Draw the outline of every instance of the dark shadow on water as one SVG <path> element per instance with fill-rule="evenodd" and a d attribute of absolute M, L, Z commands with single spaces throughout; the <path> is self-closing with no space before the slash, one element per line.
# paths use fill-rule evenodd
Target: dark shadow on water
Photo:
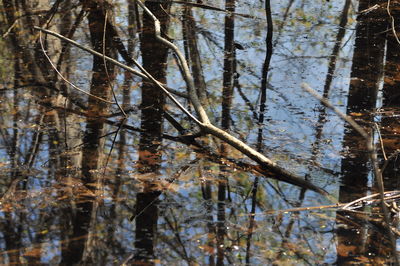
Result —
<path fill-rule="evenodd" d="M 379 265 L 391 263 L 391 254 L 378 208 L 371 204 L 359 207 L 358 212 L 340 211 L 323 196 L 264 176 L 272 176 L 233 148 L 202 132 L 152 84 L 103 62 L 103 58 L 90 56 L 46 34 L 42 35 L 43 47 L 65 78 L 72 81 L 90 93 L 111 101 L 112 87 L 124 110 L 136 110 L 124 118 L 116 104 L 109 104 L 72 89 L 60 78 L 44 56 L 34 25 L 47 27 L 97 50 L 114 58 L 131 63 L 127 55 L 135 58 L 158 80 L 183 94 L 187 93 L 176 59 L 168 49 L 154 38 L 153 21 L 132 1 L 39 1 L 19 1 L 3 0 L 0 6 L 0 82 L 0 264 L 5 265 L 219 265 L 280 265 L 369 263 Z M 183 50 L 193 75 L 198 95 L 214 123 L 291 171 L 299 173 L 319 187 L 320 183 L 343 204 L 377 192 L 364 141 L 351 127 L 335 129 L 333 116 L 316 101 L 302 95 L 295 84 L 310 78 L 312 85 L 334 103 L 347 102 L 347 113 L 379 141 L 380 160 L 387 190 L 399 190 L 398 174 L 400 97 L 398 92 L 400 64 L 399 46 L 391 31 L 383 8 L 359 14 L 356 26 L 353 22 L 354 14 L 350 1 L 330 1 L 322 6 L 295 0 L 245 3 L 237 0 L 226 0 L 228 12 L 215 7 L 216 3 L 201 1 L 195 3 L 146 1 L 147 5 L 161 21 L 161 33 Z M 385 1 L 360 1 L 359 11 L 376 4 L 384 5 Z M 329 210 L 295 210 L 303 206 L 329 205 Z M 180 102 L 193 114 L 193 107 L 185 97 L 177 96 Z M 350 59 L 352 39 L 347 40 L 355 26 L 354 56 Z M 343 148 L 326 145 L 324 137 L 328 135 Z M 297 33 L 305 29 L 310 36 L 298 38 Z M 398 11 L 394 8 L 395 25 L 400 24 Z M 351 78 L 348 95 L 341 95 L 348 83 Z M 321 9 L 320 18 L 308 10 Z M 319 79 L 314 69 L 326 71 Z M 331 172 L 340 172 L 340 181 L 335 175 Z M 108 20 L 104 35 L 106 12 Z"/>
<path fill-rule="evenodd" d="M 384 33 L 388 26 L 387 20 L 378 10 L 368 15 L 359 15 L 357 21 L 355 46 L 348 99 L 347 115 L 351 116 L 371 134 L 376 134 L 375 117 L 375 110 L 377 106 L 378 92 L 380 88 L 384 71 L 385 60 L 384 53 L 387 40 Z M 377 209 L 360 208 L 356 211 L 365 212 L 361 219 L 357 213 L 337 212 L 337 247 L 338 255 L 336 263 L 340 264 L 369 262 L 373 264 L 392 263 L 391 246 L 383 227 L 377 228 L 370 221 L 376 214 Z M 346 127 L 343 143 L 345 157 L 342 161 L 342 177 L 339 194 L 339 202 L 349 202 L 377 192 L 375 184 L 370 188 L 371 176 L 371 167 L 365 140 L 352 128 Z M 360 1 L 359 10 L 364 10 L 373 5 L 370 1 Z M 386 56 L 386 65 L 389 59 L 390 49 Z M 386 182 L 386 190 L 391 190 Z M 382 80 L 386 81 L 387 76 Z"/>

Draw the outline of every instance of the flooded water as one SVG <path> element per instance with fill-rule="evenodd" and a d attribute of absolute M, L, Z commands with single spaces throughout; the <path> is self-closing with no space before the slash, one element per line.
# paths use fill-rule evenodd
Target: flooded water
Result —
<path fill-rule="evenodd" d="M 112 1 L 19 1 L 3 0 L 0 4 L 0 111 L 0 265 L 353 265 L 395 265 L 399 235 L 397 200 L 399 196 L 399 94 L 400 42 L 394 34 L 399 24 L 397 2 L 353 0 L 215 1 L 146 1 L 146 6 L 160 21 L 164 44 L 155 38 L 152 19 L 138 2 L 118 0 Z M 378 195 L 378 182 L 368 148 L 369 140 L 376 146 L 378 166 L 383 175 L 389 214 L 390 232 L 385 222 Z M 345 121 L 302 88 L 304 82 L 329 100 L 337 109 L 355 120 L 370 136 L 367 140 Z M 105 56 L 96 56 L 75 45 L 33 26 L 58 33 Z M 188 63 L 189 79 L 178 56 L 166 42 L 173 43 Z M 227 138 L 204 126 L 207 120 L 232 136 Z M 139 74 L 115 65 L 107 56 L 135 69 Z M 156 86 L 132 58 L 162 84 Z M 175 99 L 169 97 L 159 88 L 164 84 Z"/>

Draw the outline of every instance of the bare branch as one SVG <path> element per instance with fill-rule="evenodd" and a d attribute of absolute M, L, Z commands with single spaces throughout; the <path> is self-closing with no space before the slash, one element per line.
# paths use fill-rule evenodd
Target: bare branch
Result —
<path fill-rule="evenodd" d="M 215 136 L 237 149 L 253 160 L 260 164 L 260 166 L 268 169 L 277 175 L 277 179 L 285 181 L 293 184 L 306 183 L 311 186 L 308 188 L 323 194 L 328 194 L 327 192 L 315 186 L 296 175 L 287 171 L 279 166 L 274 162 L 245 143 L 210 123 L 210 121 L 198 97 L 195 89 L 194 80 L 189 70 L 188 64 L 182 53 L 179 50 L 177 46 L 161 36 L 160 23 L 151 11 L 145 6 L 141 0 L 136 0 L 139 6 L 141 6 L 146 13 L 153 19 L 155 26 L 155 32 L 156 38 L 169 47 L 175 52 L 179 59 L 183 70 L 189 91 L 189 97 L 202 123 L 198 123 L 202 130 Z"/>
<path fill-rule="evenodd" d="M 194 79 L 190 72 L 188 64 L 182 53 L 179 51 L 178 47 L 166 39 L 161 36 L 161 28 L 159 20 L 155 17 L 153 13 L 144 5 L 142 1 L 138 0 L 136 1 L 142 9 L 151 17 L 154 23 L 155 27 L 155 35 L 157 39 L 167 46 L 173 50 L 179 59 L 185 78 L 188 88 L 189 92 L 189 96 L 192 103 L 202 123 L 210 123 L 209 119 L 197 95 L 195 88 Z"/>
<path fill-rule="evenodd" d="M 105 14 L 104 21 L 103 38 L 102 43 L 103 41 L 102 48 L 103 57 L 104 69 L 107 76 L 107 82 L 108 82 L 111 89 L 112 94 L 115 101 L 115 103 L 126 119 L 127 115 L 119 103 L 115 93 L 113 84 L 112 84 L 110 76 L 108 72 L 106 60 L 104 57 L 106 56 L 106 39 L 107 21 L 108 13 L 106 10 Z"/>
<path fill-rule="evenodd" d="M 115 102 L 113 102 L 109 101 L 97 96 L 87 92 L 79 88 L 71 82 L 64 77 L 59 71 L 54 64 L 47 54 L 43 44 L 42 37 L 42 33 L 40 30 L 39 35 L 39 39 L 41 47 L 42 50 L 44 55 L 57 74 L 61 77 L 60 78 L 70 85 L 73 88 L 85 94 L 98 100 L 106 103 L 115 104 Z"/>
<path fill-rule="evenodd" d="M 150 81 L 157 85 L 161 89 L 165 92 L 168 97 L 186 114 L 197 123 L 200 123 L 200 121 L 187 111 L 179 102 L 169 91 L 164 85 L 156 80 L 146 71 L 143 68 L 136 60 L 132 59 L 134 63 L 142 70 L 144 70 L 144 74 L 108 56 L 103 56 L 103 54 L 96 51 L 92 49 L 86 47 L 58 33 L 42 28 L 35 26 L 34 28 L 37 30 L 42 31 L 46 33 L 54 36 L 68 42 L 73 45 L 96 56 L 103 58 L 112 63 L 122 68 L 135 75 L 139 76 L 145 80 Z"/>
<path fill-rule="evenodd" d="M 133 59 L 134 63 L 142 72 L 141 73 L 126 65 L 112 58 L 106 56 L 82 45 L 59 34 L 49 30 L 38 27 L 34 28 L 45 32 L 68 42 L 92 54 L 100 57 L 132 73 L 151 81 L 160 89 L 191 119 L 205 132 L 213 135 L 232 146 L 250 158 L 258 163 L 260 167 L 271 172 L 271 178 L 273 175 L 275 179 L 283 181 L 302 187 L 313 190 L 324 195 L 330 195 L 326 191 L 318 187 L 298 176 L 280 167 L 274 162 L 242 141 L 210 123 L 207 115 L 204 109 L 201 105 L 194 87 L 194 82 L 189 70 L 187 62 L 176 46 L 174 45 L 164 38 L 160 37 L 158 39 L 172 48 L 177 52 L 180 61 L 183 66 L 186 80 L 190 91 L 189 96 L 191 102 L 195 108 L 201 120 L 201 121 L 191 114 L 161 83 L 154 79 L 137 61 Z M 156 34 L 160 35 L 160 24 L 153 14 L 152 17 L 156 20 Z M 147 12 L 151 12 L 146 8 Z"/>
<path fill-rule="evenodd" d="M 367 148 L 370 158 L 374 173 L 378 187 L 381 203 L 381 207 L 384 214 L 385 226 L 389 234 L 389 237 L 392 245 L 393 253 L 397 265 L 399 265 L 396 246 L 396 240 L 394 236 L 393 232 L 390 226 L 390 214 L 385 202 L 385 197 L 384 184 L 382 174 L 378 164 L 377 155 L 375 147 L 373 143 L 373 138 L 359 125 L 350 117 L 343 113 L 337 108 L 332 105 L 327 99 L 321 96 L 307 84 L 303 83 L 301 86 L 302 88 L 316 98 L 327 107 L 334 111 L 338 116 L 348 123 L 365 139 Z"/>

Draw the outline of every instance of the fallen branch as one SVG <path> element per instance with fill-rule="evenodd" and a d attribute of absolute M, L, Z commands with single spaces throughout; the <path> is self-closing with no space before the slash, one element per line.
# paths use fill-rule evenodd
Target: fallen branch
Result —
<path fill-rule="evenodd" d="M 280 210 L 268 210 L 263 212 L 262 214 L 266 214 L 287 213 L 291 212 L 310 211 L 320 210 L 327 209 L 331 209 L 335 208 L 341 211 L 352 211 L 355 209 L 360 208 L 365 206 L 369 206 L 375 203 L 380 203 L 382 199 L 375 199 L 380 196 L 379 192 L 371 195 L 363 197 L 347 203 L 340 203 L 327 205 L 313 206 L 293 208 Z M 400 191 L 387 191 L 383 194 L 385 195 L 384 200 L 387 201 L 394 201 L 400 199 Z"/>
<path fill-rule="evenodd" d="M 225 131 L 211 124 L 209 119 L 197 96 L 194 84 L 193 78 L 190 73 L 188 65 L 185 59 L 176 46 L 161 36 L 160 31 L 160 24 L 156 17 L 147 9 L 141 1 L 137 2 L 153 19 L 155 23 L 157 39 L 172 49 L 177 55 L 181 63 L 189 91 L 189 98 L 197 113 L 199 119 L 192 115 L 163 85 L 152 77 L 136 60 L 132 59 L 134 63 L 140 70 L 140 72 L 114 59 L 106 56 L 52 31 L 38 27 L 33 28 L 47 33 L 68 42 L 73 45 L 94 55 L 102 58 L 126 70 L 131 73 L 139 76 L 147 81 L 151 81 L 160 89 L 191 119 L 205 132 L 215 136 L 238 150 L 259 164 L 261 168 L 260 172 L 270 171 L 272 176 L 277 175 L 273 178 L 295 185 L 312 190 L 324 195 L 329 195 L 326 191 L 318 187 L 298 176 L 280 167 L 274 162 L 245 143 L 231 135 Z"/>
<path fill-rule="evenodd" d="M 44 46 L 42 38 L 42 33 L 40 30 L 39 36 L 39 40 L 41 47 L 41 49 L 45 57 L 48 61 L 54 70 L 61 79 L 68 84 L 73 88 L 83 93 L 100 101 L 111 104 L 119 104 L 116 102 L 109 101 L 107 100 L 102 98 L 87 92 L 81 89 L 75 85 L 63 76 L 59 71 L 48 55 L 47 56 L 46 50 L 44 47 Z"/>
<path fill-rule="evenodd" d="M 213 125 L 207 115 L 197 95 L 194 83 L 194 80 L 190 72 L 188 64 L 185 58 L 176 45 L 161 36 L 161 29 L 159 20 L 152 13 L 143 3 L 141 0 L 136 0 L 139 6 L 151 17 L 154 22 L 155 32 L 156 39 L 168 46 L 175 52 L 180 61 L 186 82 L 188 87 L 190 100 L 194 107 L 201 122 L 198 124 L 202 130 L 217 137 L 238 150 L 253 160 L 260 164 L 261 167 L 270 170 L 275 174 L 279 176 L 281 180 L 288 182 L 302 183 L 306 182 L 312 185 L 312 189 L 326 195 L 327 192 L 313 185 L 302 178 L 295 175 L 280 167 L 274 162 L 245 143 L 231 135 L 225 131 Z"/>
<path fill-rule="evenodd" d="M 389 237 L 392 245 L 393 253 L 397 265 L 399 265 L 396 246 L 396 240 L 390 225 L 390 214 L 385 201 L 385 197 L 384 184 L 382 174 L 378 164 L 377 155 L 376 149 L 373 143 L 373 138 L 359 125 L 350 117 L 343 113 L 337 108 L 331 104 L 328 100 L 320 95 L 307 84 L 303 83 L 301 87 L 310 94 L 317 99 L 324 105 L 332 110 L 342 119 L 348 123 L 365 139 L 367 148 L 373 169 L 375 177 L 378 187 L 379 194 L 381 202 L 381 208 L 384 215 L 385 226 L 389 234 Z"/>

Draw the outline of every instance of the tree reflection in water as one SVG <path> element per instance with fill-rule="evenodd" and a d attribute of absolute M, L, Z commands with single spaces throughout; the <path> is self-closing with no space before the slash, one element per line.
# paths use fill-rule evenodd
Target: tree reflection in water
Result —
<path fill-rule="evenodd" d="M 0 264 L 94 265 L 123 264 L 145 265 L 222 264 L 241 265 L 347 263 L 391 264 L 393 257 L 376 207 L 368 204 L 358 209 L 359 213 L 321 207 L 313 210 L 297 209 L 307 206 L 332 205 L 320 187 L 343 204 L 376 192 L 364 140 L 337 118 L 301 91 L 298 84 L 305 81 L 356 120 L 376 138 L 387 190 L 397 190 L 398 120 L 397 74 L 399 62 L 398 44 L 392 33 L 386 8 L 370 8 L 377 4 L 384 7 L 386 1 L 358 1 L 358 13 L 346 0 L 316 1 L 295 0 L 277 1 L 145 1 L 147 7 L 161 21 L 161 35 L 182 50 L 193 78 L 194 94 L 185 88 L 190 82 L 183 66 L 174 52 L 155 38 L 153 21 L 135 1 L 59 0 L 18 1 L 1 0 L 0 78 L 2 86 L 0 90 L 0 166 L 2 170 L 0 185 Z M 229 142 L 226 137 L 189 118 L 144 75 L 122 72 L 104 57 L 91 55 L 49 34 L 42 33 L 41 43 L 35 26 L 52 30 L 132 67 L 134 57 L 157 80 L 168 87 L 179 102 L 191 113 L 200 112 L 192 99 L 198 97 L 206 112 L 196 119 L 218 125 L 237 142 Z M 279 165 L 279 169 L 250 154 L 246 155 L 227 144 L 243 143 Z M 397 26 L 396 1 L 392 1 L 391 12 Z M 63 78 L 84 90 L 86 94 L 69 86 Z M 52 61 L 64 78 L 58 74 L 48 60 Z M 120 102 L 124 113 L 114 102 Z"/>

